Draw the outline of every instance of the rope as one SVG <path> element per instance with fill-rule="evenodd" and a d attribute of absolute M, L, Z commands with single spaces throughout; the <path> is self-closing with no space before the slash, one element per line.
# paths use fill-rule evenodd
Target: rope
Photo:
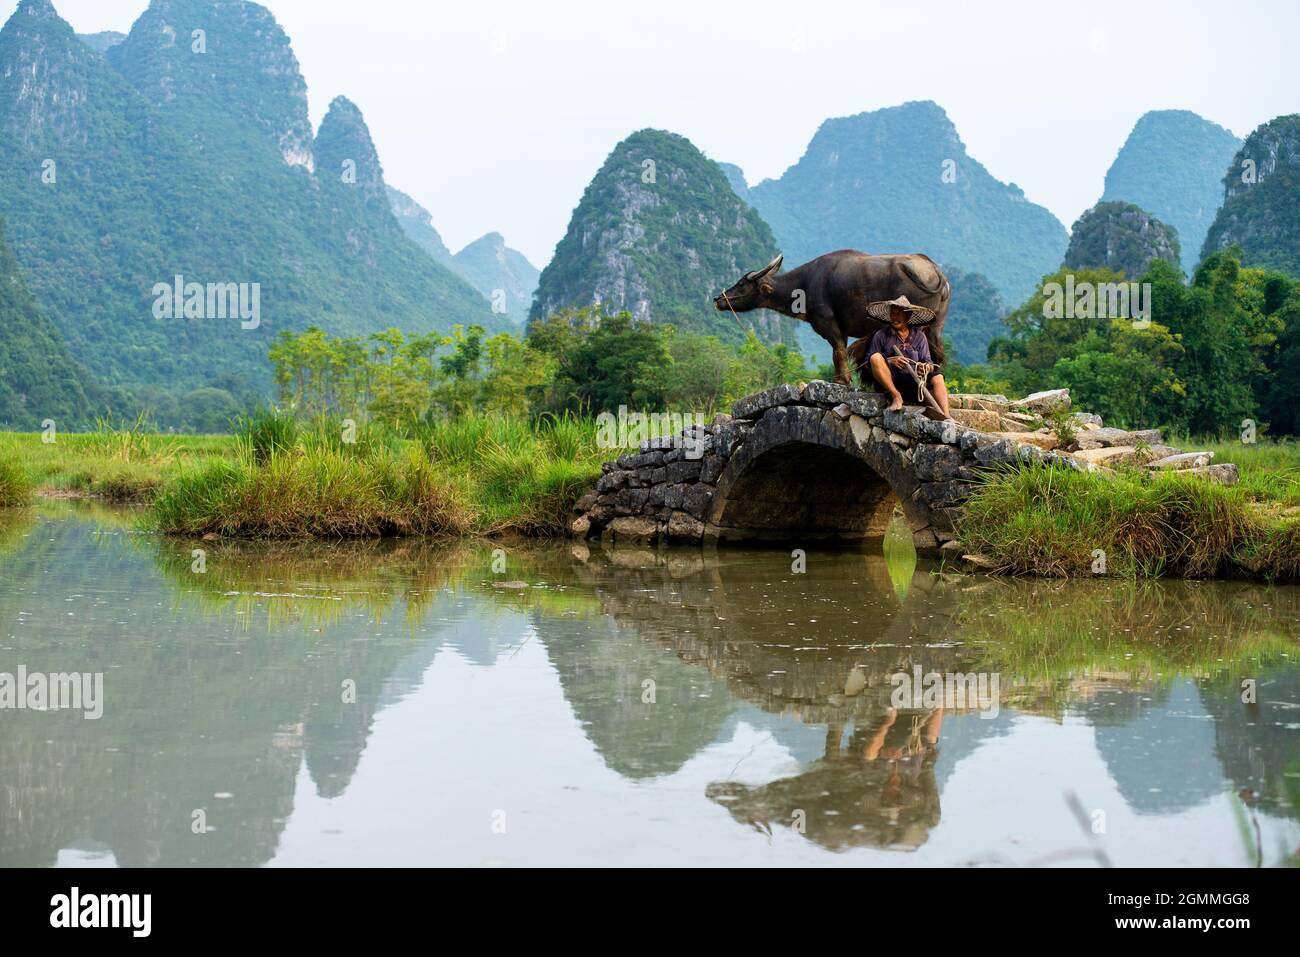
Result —
<path fill-rule="evenodd" d="M 727 294 L 726 290 L 722 290 L 721 294 L 738 325 L 743 330 L 747 329 L 744 324 L 743 324 L 731 303 Z"/>
<path fill-rule="evenodd" d="M 942 414 L 942 411 L 926 386 L 928 375 L 921 370 L 922 363 L 918 362 L 903 354 L 897 345 L 893 345 L 895 356 L 903 359 L 916 384 L 921 400 L 937 413 Z M 933 363 L 925 363 L 933 369 Z"/>

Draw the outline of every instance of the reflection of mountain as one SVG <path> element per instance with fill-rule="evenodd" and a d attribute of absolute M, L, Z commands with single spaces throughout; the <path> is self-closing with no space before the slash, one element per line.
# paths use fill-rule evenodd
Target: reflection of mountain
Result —
<path fill-rule="evenodd" d="M 61 848 L 107 844 L 121 865 L 250 866 L 270 859 L 291 806 L 299 768 L 304 760 L 322 796 L 334 796 L 346 788 L 366 741 L 387 675 L 402 662 L 431 656 L 438 642 L 413 639 L 401 625 L 381 629 L 366 609 L 354 609 L 317 630 L 290 616 L 246 615 L 234 600 L 201 614 L 175 604 L 175 590 L 125 534 L 96 531 L 85 522 L 39 522 L 23 547 L 0 559 L 0 626 L 7 640 L 0 654 L 0 670 L 104 672 L 104 717 L 90 722 L 77 713 L 5 712 L 0 747 L 0 862 L 7 866 L 52 864 Z M 213 831 L 202 836 L 191 833 L 192 814 L 202 808 Z M 356 704 L 344 704 L 341 684 L 346 677 L 356 681 Z M 203 582 L 182 589 L 202 592 Z"/>
<path fill-rule="evenodd" d="M 1199 689 L 1204 708 L 1213 718 L 1214 750 L 1228 777 L 1239 791 L 1247 791 L 1247 803 L 1294 819 L 1300 816 L 1300 671 L 1293 669 L 1257 676 L 1257 698 L 1254 704 L 1243 704 L 1239 675 L 1226 674 L 1214 681 L 1202 682 Z"/>
<path fill-rule="evenodd" d="M 983 841 L 985 828 L 971 825 L 971 801 L 1054 803 L 1074 781 L 1072 756 L 1105 787 L 1093 740 L 1126 806 L 1165 818 L 1194 807 L 1202 824 L 1206 795 L 1235 788 L 1256 809 L 1270 857 L 1281 824 L 1293 829 L 1298 764 L 1294 730 L 1300 675 L 1290 663 L 1300 591 L 1225 583 L 1162 584 L 1003 582 L 910 572 L 864 555 L 809 553 L 806 574 L 795 574 L 785 553 L 607 549 L 511 545 L 511 574 L 531 588 L 492 581 L 481 544 L 454 549 L 413 541 L 320 546 L 206 543 L 207 572 L 191 572 L 191 545 L 133 536 L 130 519 L 104 512 L 52 523 L 46 516 L 70 507 L 46 505 L 0 521 L 0 670 L 103 671 L 107 701 L 101 722 L 66 714 L 0 712 L 0 865 L 94 861 L 126 864 L 251 865 L 275 859 L 278 845 L 310 844 L 324 814 L 372 824 L 376 783 L 409 796 L 405 814 L 380 823 L 388 837 L 425 824 L 447 781 L 484 780 L 537 794 L 536 812 L 580 816 L 611 798 L 656 820 L 659 807 L 702 803 L 729 841 L 745 828 L 793 831 L 820 848 L 926 847 L 925 860 L 951 845 L 929 836 L 941 817 Z M 989 720 L 962 706 L 890 705 L 891 674 L 913 668 L 1000 674 L 1001 714 Z M 1243 674 L 1260 679 L 1260 705 L 1242 706 L 1236 683 Z M 195 809 L 206 810 L 211 834 L 189 832 Z M 1082 716 L 1092 735 L 1052 734 Z M 317 791 L 306 807 L 293 806 L 303 784 Z M 538 759 L 530 772 L 516 762 L 522 748 Z M 346 680 L 356 681 L 356 704 L 342 700 Z M 654 680 L 654 703 L 642 702 L 646 680 Z M 1044 755 L 1044 739 L 1069 750 Z"/>
<path fill-rule="evenodd" d="M 602 618 L 589 621 L 538 616 L 534 622 L 578 721 L 609 767 L 625 778 L 639 779 L 673 773 L 704 747 L 718 739 L 720 729 L 735 705 L 724 684 L 700 669 L 692 668 L 664 649 L 641 639 L 634 628 L 622 627 Z M 654 703 L 643 702 L 645 681 L 653 681 Z"/>
<path fill-rule="evenodd" d="M 827 732 L 825 728 L 803 722 L 797 716 L 786 714 L 774 714 L 748 702 L 739 706 L 720 730 L 718 740 L 728 740 L 734 737 L 742 724 L 770 737 L 775 741 L 795 760 L 802 764 L 818 760 L 825 752 Z"/>
<path fill-rule="evenodd" d="M 490 667 L 496 664 L 501 655 L 509 653 L 511 649 L 502 645 L 500 628 L 493 627 L 489 619 L 494 614 L 490 606 L 474 606 L 461 609 L 459 623 L 454 631 L 447 636 L 447 644 L 475 666 Z"/>
<path fill-rule="evenodd" d="M 1214 764 L 1202 758 L 1213 751 L 1215 730 L 1191 680 L 1181 679 L 1166 687 L 1105 689 L 1076 708 L 1095 726 L 1096 745 L 1127 804 L 1139 813 L 1173 813 L 1191 808 L 1222 792 L 1222 774 Z"/>
<path fill-rule="evenodd" d="M 945 754 L 943 778 L 989 734 L 1005 733 L 1007 722 L 947 717 L 965 732 L 939 744 L 917 749 L 917 728 L 931 721 L 937 732 L 945 716 L 918 709 L 889 714 L 890 676 L 919 664 L 925 671 L 965 671 L 971 658 L 945 637 L 956 609 L 955 588 L 929 573 L 914 576 L 901 602 L 884 558 L 858 555 L 816 555 L 807 574 L 792 573 L 789 557 L 773 551 L 718 559 L 634 550 L 599 551 L 580 572 L 617 626 L 586 623 L 584 639 L 570 644 L 556 638 L 553 623 L 539 622 L 569 699 L 610 767 L 628 776 L 675 771 L 704 746 L 730 736 L 741 714 L 726 720 L 736 698 L 752 703 L 743 716 L 807 765 L 798 775 L 751 788 L 733 781 L 716 782 L 708 794 L 744 822 L 765 829 L 780 822 L 790 826 L 793 807 L 805 811 L 808 838 L 828 846 L 920 844 L 939 817 L 939 792 L 935 774 L 938 754 Z M 650 675 L 659 682 L 659 704 L 673 700 L 670 710 L 640 704 L 640 681 Z M 901 735 L 902 745 L 878 743 L 879 760 L 864 757 L 879 734 L 891 740 Z M 671 674 L 671 695 L 664 695 L 664 673 Z"/>
<path fill-rule="evenodd" d="M 324 655 L 306 677 L 306 713 L 302 729 L 305 764 L 319 795 L 328 798 L 340 796 L 350 783 L 365 747 L 375 715 L 385 707 L 395 703 L 415 688 L 443 644 L 438 638 L 408 641 L 407 653 L 385 677 L 375 669 L 378 662 L 366 660 L 372 653 L 370 647 L 332 632 L 331 643 L 345 641 L 340 654 Z M 356 681 L 356 702 L 349 704 L 343 702 L 344 681 Z M 391 662 L 389 654 L 403 650 L 395 642 L 381 660 Z"/>

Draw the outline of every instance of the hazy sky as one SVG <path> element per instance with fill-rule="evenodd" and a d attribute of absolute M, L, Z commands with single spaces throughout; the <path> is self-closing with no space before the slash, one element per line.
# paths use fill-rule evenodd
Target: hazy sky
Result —
<path fill-rule="evenodd" d="M 798 159 L 822 120 L 919 99 L 933 99 L 948 111 L 969 151 L 999 179 L 1015 182 L 1068 225 L 1101 195 L 1105 172 L 1138 116 L 1151 109 L 1188 108 L 1244 136 L 1263 121 L 1300 109 L 1300 5 L 1293 0 L 1219 0 L 1046 2 L 913 2 L 708 0 L 501 2 L 401 0 L 264 0 L 290 36 L 308 84 L 313 120 L 318 123 L 333 96 L 344 93 L 364 110 L 389 180 L 425 205 L 453 251 L 494 229 L 541 267 L 548 261 L 586 184 L 617 141 L 647 125 L 684 134 L 711 157 L 740 164 L 751 184 L 779 174 Z M 79 32 L 128 29 L 148 0 L 53 0 Z M 5 19 L 17 0 L 0 0 Z"/>

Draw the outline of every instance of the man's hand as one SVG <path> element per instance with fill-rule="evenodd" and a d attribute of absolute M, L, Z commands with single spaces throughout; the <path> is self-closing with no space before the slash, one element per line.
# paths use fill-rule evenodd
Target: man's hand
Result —
<path fill-rule="evenodd" d="M 889 364 L 898 369 L 907 369 L 907 359 L 902 356 L 893 356 L 887 360 Z"/>
<path fill-rule="evenodd" d="M 930 362 L 922 362 L 917 365 L 918 371 L 921 375 L 928 376 L 935 368 L 934 364 Z"/>

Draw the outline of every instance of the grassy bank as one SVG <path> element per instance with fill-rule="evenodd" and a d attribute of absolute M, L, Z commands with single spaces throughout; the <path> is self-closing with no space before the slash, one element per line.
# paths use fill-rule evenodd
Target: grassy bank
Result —
<path fill-rule="evenodd" d="M 405 433 L 363 424 L 350 436 L 342 422 L 327 419 L 304 424 L 282 415 L 262 412 L 243 421 L 235 436 L 178 436 L 151 434 L 139 424 L 83 434 L 59 434 L 49 444 L 37 433 L 0 433 L 0 506 L 24 504 L 34 495 L 90 495 L 107 501 L 151 503 L 154 526 L 167 533 L 266 538 L 481 533 L 560 534 L 566 526 L 572 504 L 593 485 L 609 452 L 597 448 L 594 421 L 567 417 L 530 420 L 473 416 L 420 427 Z"/>
<path fill-rule="evenodd" d="M 982 486 L 968 502 L 961 532 L 964 549 L 987 556 L 1002 573 L 1067 576 L 1116 575 L 1131 577 L 1249 577 L 1291 582 L 1300 581 L 1300 515 L 1284 502 L 1293 499 L 1294 489 L 1286 484 L 1285 466 L 1280 465 L 1251 478 L 1246 468 L 1241 486 L 1226 487 L 1172 473 L 1149 475 L 1134 472 L 1103 476 L 1050 467 L 1020 470 Z"/>
<path fill-rule="evenodd" d="M 431 425 L 407 435 L 379 429 L 361 429 L 352 437 L 340 422 L 319 421 L 304 429 L 289 419 L 267 413 L 246 421 L 225 459 L 188 465 L 168 480 L 154 501 L 154 526 L 165 533 L 260 538 L 347 538 L 401 534 L 440 535 L 516 532 L 535 536 L 563 533 L 573 504 L 598 477 L 602 453 L 596 448 L 594 424 L 568 417 L 534 422 L 504 418 L 469 417 Z"/>
<path fill-rule="evenodd" d="M 243 459 L 216 462 L 188 470 L 168 482 L 153 502 L 153 521 L 159 530 L 172 534 L 278 538 L 342 538 L 413 534 L 423 535 L 464 533 L 470 526 L 462 492 L 415 453 L 386 453 L 357 459 L 328 450 L 311 448 L 274 453 L 263 464 Z"/>

